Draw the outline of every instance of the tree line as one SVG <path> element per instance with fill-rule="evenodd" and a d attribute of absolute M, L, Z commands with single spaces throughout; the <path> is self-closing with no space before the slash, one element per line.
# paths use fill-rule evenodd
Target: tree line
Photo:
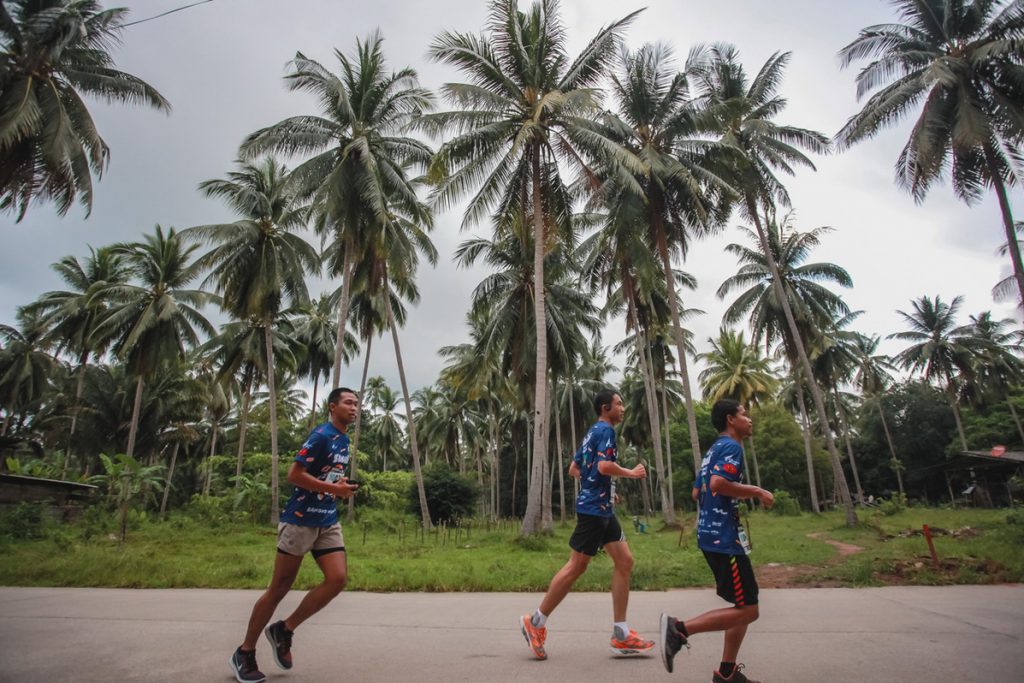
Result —
<path fill-rule="evenodd" d="M 694 46 L 680 63 L 668 43 L 627 47 L 624 34 L 639 11 L 607 24 L 573 57 L 556 0 L 520 7 L 516 0 L 495 0 L 481 33 L 446 31 L 432 39 L 426 55 L 461 76 L 435 93 L 421 86 L 414 68 L 390 69 L 377 31 L 326 66 L 300 52 L 288 65 L 287 88 L 313 95 L 318 107 L 245 135 L 233 170 L 199 185 L 201 193 L 226 203 L 238 220 L 149 233 L 137 242 L 105 246 L 54 264 L 69 289 L 47 293 L 20 309 L 18 325 L 2 327 L 0 392 L 6 448 L 61 449 L 64 470 L 88 471 L 102 452 L 173 458 L 202 441 L 213 455 L 224 425 L 233 420 L 240 472 L 255 391 L 266 387 L 273 521 L 278 511 L 279 414 L 289 388 L 301 376 L 338 385 L 343 364 L 364 350 L 361 394 L 365 392 L 372 340 L 389 333 L 398 364 L 404 419 L 385 439 L 408 448 L 424 525 L 430 525 L 420 466 L 433 453 L 462 464 L 470 454 L 496 514 L 503 489 L 500 458 L 524 458 L 524 535 L 551 528 L 555 473 L 565 514 L 564 456 L 586 425 L 588 393 L 612 372 L 600 333 L 612 318 L 626 320 L 624 388 L 637 381 L 632 444 L 653 458 L 654 488 L 648 494 L 668 525 L 675 523 L 676 497 L 669 426 L 678 398 L 691 470 L 699 467 L 702 449 L 691 365 L 698 356 L 707 366 L 698 381 L 706 397 L 734 396 L 748 402 L 792 400 L 804 432 L 811 505 L 818 510 L 811 442 L 823 443 L 835 498 L 852 526 L 862 491 L 851 441 L 857 417 L 887 390 L 892 362 L 943 387 L 964 449 L 968 446 L 959 406 L 1002 400 L 1012 409 L 1020 371 L 1020 333 L 983 312 L 959 324 L 960 299 L 919 298 L 903 315 L 908 329 L 893 334 L 910 345 L 892 361 L 876 354 L 878 339 L 850 329 L 857 316 L 830 287 L 853 285 L 840 265 L 805 262 L 826 230 L 797 231 L 783 177 L 814 166 L 810 155 L 846 149 L 909 115 L 918 118 L 896 164 L 896 182 L 919 199 L 950 170 L 955 193 L 969 203 L 994 190 L 999 201 L 1014 275 L 994 292 L 1024 302 L 1024 273 L 1006 188 L 1017 184 L 1022 136 L 1024 2 L 896 1 L 899 22 L 866 28 L 839 53 L 843 68 L 867 60 L 856 80 L 863 106 L 834 137 L 786 122 L 782 83 L 790 55 L 780 51 L 749 73 L 733 45 Z M 110 158 L 81 96 L 169 108 L 155 88 L 115 68 L 110 53 L 126 14 L 89 0 L 14 0 L 0 4 L 0 209 L 21 218 L 33 203 L 91 206 L 93 180 Z M 440 350 L 446 364 L 435 386 L 421 391 L 416 408 L 405 375 L 399 336 L 407 306 L 417 304 L 416 270 L 439 259 L 430 237 L 436 212 L 464 206 L 463 228 L 487 225 L 492 234 L 463 241 L 454 261 L 488 266 L 467 312 L 468 342 Z M 739 269 L 718 288 L 720 298 L 736 294 L 710 352 L 696 355 L 684 293 L 698 285 L 680 266 L 694 240 L 716 239 L 734 217 L 745 223 L 745 243 L 725 245 Z M 323 272 L 339 283 L 335 291 L 311 297 L 308 279 Z M 203 313 L 216 305 L 232 319 L 216 330 Z M 108 404 L 130 401 L 130 418 Z M 745 320 L 751 340 L 733 328 Z"/>

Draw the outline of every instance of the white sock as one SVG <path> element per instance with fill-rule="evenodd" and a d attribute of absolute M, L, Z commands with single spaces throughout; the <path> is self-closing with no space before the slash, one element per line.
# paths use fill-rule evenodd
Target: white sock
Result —
<path fill-rule="evenodd" d="M 613 632 L 615 636 L 621 639 L 626 638 L 629 634 L 629 630 L 628 623 L 625 621 L 621 622 L 615 622 L 613 625 Z"/>
<path fill-rule="evenodd" d="M 535 627 L 540 628 L 544 628 L 546 624 L 547 615 L 544 615 L 538 608 L 531 618 L 531 622 Z"/>

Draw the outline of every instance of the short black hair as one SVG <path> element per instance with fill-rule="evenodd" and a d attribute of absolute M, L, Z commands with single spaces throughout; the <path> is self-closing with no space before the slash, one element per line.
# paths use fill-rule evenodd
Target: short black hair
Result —
<path fill-rule="evenodd" d="M 352 394 L 358 398 L 358 394 L 352 389 L 345 387 L 337 387 L 329 393 L 327 401 L 329 405 L 338 403 L 342 394 L 347 393 Z"/>
<path fill-rule="evenodd" d="M 600 417 L 602 414 L 602 407 L 611 405 L 615 396 L 619 394 L 619 392 L 611 388 L 605 388 L 598 392 L 594 399 L 593 403 L 596 414 Z"/>
<path fill-rule="evenodd" d="M 711 421 L 716 430 L 720 433 L 726 429 L 728 416 L 736 416 L 741 406 L 738 401 L 731 399 L 720 399 L 714 403 L 711 412 Z"/>

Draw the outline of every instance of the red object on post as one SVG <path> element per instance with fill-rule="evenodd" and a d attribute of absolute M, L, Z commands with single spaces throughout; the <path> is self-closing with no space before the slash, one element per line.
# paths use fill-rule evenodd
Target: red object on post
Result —
<path fill-rule="evenodd" d="M 937 571 L 940 569 L 939 562 L 932 538 L 930 530 L 926 523 L 923 527 L 923 532 L 927 542 L 930 552 L 934 569 Z"/>

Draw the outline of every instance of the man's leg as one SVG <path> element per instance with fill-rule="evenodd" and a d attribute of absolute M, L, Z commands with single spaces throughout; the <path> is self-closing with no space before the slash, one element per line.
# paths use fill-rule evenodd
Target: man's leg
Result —
<path fill-rule="evenodd" d="M 731 636 L 735 641 L 735 647 L 737 651 L 744 637 L 747 626 L 759 617 L 758 604 L 739 607 L 721 608 L 704 613 L 692 619 L 685 619 L 684 626 L 688 635 L 716 631 L 725 631 L 727 643 Z"/>
<path fill-rule="evenodd" d="M 748 624 L 745 624 L 725 630 L 722 661 L 736 663 L 739 650 L 745 636 L 747 630 Z"/>
<path fill-rule="evenodd" d="M 552 580 L 539 608 L 540 612 L 546 616 L 550 616 L 553 611 L 570 591 L 574 583 L 587 569 L 592 557 L 572 549 L 569 560 L 555 575 Z"/>
<path fill-rule="evenodd" d="M 293 613 L 285 619 L 285 627 L 290 631 L 294 631 L 298 626 L 333 600 L 344 588 L 347 582 L 347 561 L 346 554 L 343 550 L 328 553 L 316 558 L 317 563 L 324 575 L 323 582 L 307 593 Z"/>
<path fill-rule="evenodd" d="M 259 636 L 272 617 L 277 606 L 289 591 L 298 573 L 303 557 L 277 552 L 272 579 L 267 589 L 256 602 L 252 610 L 244 641 L 241 646 L 244 651 L 254 651 Z"/>
<path fill-rule="evenodd" d="M 604 548 L 614 564 L 611 586 L 614 622 L 625 622 L 627 613 L 631 573 L 634 563 L 633 557 L 625 541 L 606 544 Z"/>

